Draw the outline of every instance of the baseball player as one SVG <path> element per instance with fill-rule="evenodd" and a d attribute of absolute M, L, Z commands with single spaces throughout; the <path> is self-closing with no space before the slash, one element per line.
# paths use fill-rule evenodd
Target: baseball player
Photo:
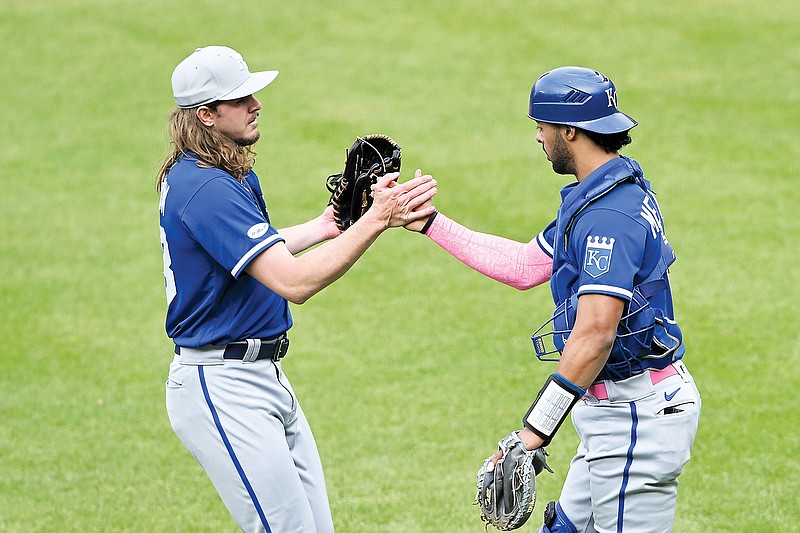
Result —
<path fill-rule="evenodd" d="M 240 53 L 224 46 L 210 46 L 196 50 L 176 67 L 171 79 L 176 107 L 170 117 L 172 148 L 158 176 L 160 229 L 167 297 L 166 332 L 176 345 L 166 384 L 166 408 L 175 433 L 203 467 L 236 523 L 247 532 L 331 532 L 333 528 L 320 459 L 307 420 L 281 364 L 289 345 L 287 331 L 293 324 L 288 302 L 300 304 L 343 275 L 387 227 L 395 227 L 431 214 L 432 209 L 409 214 L 436 193 L 431 176 L 421 176 L 397 185 L 397 172 L 380 178 L 373 191 L 374 203 L 364 216 L 343 233 L 336 228 L 330 206 L 322 215 L 303 224 L 278 230 L 270 220 L 260 182 L 253 170 L 253 144 L 259 139 L 258 118 L 262 105 L 253 95 L 276 79 L 277 71 L 250 72 Z"/>
<path fill-rule="evenodd" d="M 551 319 L 533 335 L 537 355 L 544 360 L 559 352 L 558 367 L 545 383 L 523 420 L 518 436 L 530 451 L 548 445 L 570 412 L 580 441 L 558 502 L 549 504 L 539 533 L 612 532 L 670 532 L 676 507 L 678 477 L 689 457 L 698 426 L 701 400 L 693 380 L 682 360 L 685 352 L 680 328 L 675 320 L 668 271 L 675 259 L 656 198 L 638 163 L 618 153 L 631 140 L 628 133 L 638 122 L 618 110 L 616 87 L 606 76 L 592 69 L 565 66 L 542 74 L 530 92 L 529 117 L 536 122 L 536 137 L 556 173 L 577 178 L 563 189 L 556 219 L 527 244 L 470 230 L 439 213 L 407 227 L 421 231 L 465 264 L 484 274 L 521 290 L 549 281 L 556 309 Z M 503 455 L 500 451 L 493 458 L 494 463 Z"/>

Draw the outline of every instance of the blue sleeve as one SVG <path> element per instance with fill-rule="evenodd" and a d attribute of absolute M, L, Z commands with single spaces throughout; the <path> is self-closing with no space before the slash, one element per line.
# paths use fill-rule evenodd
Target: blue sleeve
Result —
<path fill-rule="evenodd" d="M 276 243 L 284 240 L 270 224 L 249 191 L 234 180 L 222 177 L 210 180 L 200 187 L 188 203 L 180 218 L 195 239 L 214 259 L 235 277 L 239 276 L 244 269 L 255 256 Z"/>
<path fill-rule="evenodd" d="M 589 293 L 604 294 L 630 300 L 634 285 L 634 280 L 642 265 L 647 235 L 647 230 L 624 213 L 608 209 L 593 209 L 584 214 L 576 223 L 573 229 L 570 242 L 570 253 L 581 263 L 577 286 L 577 295 Z"/>

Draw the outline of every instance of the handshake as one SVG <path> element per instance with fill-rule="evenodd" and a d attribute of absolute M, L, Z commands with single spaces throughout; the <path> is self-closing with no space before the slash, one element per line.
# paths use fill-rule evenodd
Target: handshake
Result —
<path fill-rule="evenodd" d="M 421 231 L 432 218 L 436 211 L 431 201 L 436 192 L 436 181 L 429 175 L 423 176 L 421 171 L 417 170 L 413 179 L 401 184 L 397 182 L 401 164 L 401 149 L 395 141 L 386 135 L 373 134 L 357 138 L 347 153 L 343 172 L 326 177 L 326 187 L 331 194 L 329 204 L 332 209 L 333 222 L 341 233 L 365 215 L 375 205 L 376 217 L 388 227 L 403 226 L 412 231 Z"/>

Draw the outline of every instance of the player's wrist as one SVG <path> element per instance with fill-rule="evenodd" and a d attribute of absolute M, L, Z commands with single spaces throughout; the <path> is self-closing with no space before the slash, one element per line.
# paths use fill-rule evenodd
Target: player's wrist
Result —
<path fill-rule="evenodd" d="M 373 206 L 365 212 L 365 214 L 359 218 L 356 222 L 354 222 L 352 227 L 357 225 L 364 228 L 368 231 L 378 234 L 384 231 L 390 227 L 391 217 L 385 217 Z"/>
<path fill-rule="evenodd" d="M 321 221 L 322 227 L 322 233 L 325 240 L 333 239 L 339 236 L 342 232 L 333 220 L 325 219 L 324 217 Z"/>
<path fill-rule="evenodd" d="M 533 450 L 540 447 L 544 446 L 544 440 L 530 429 L 526 427 L 517 432 L 520 440 L 525 446 L 529 450 Z"/>
<path fill-rule="evenodd" d="M 438 210 L 434 210 L 432 214 L 428 218 L 420 229 L 419 232 L 426 235 L 434 222 L 435 218 L 439 214 Z"/>

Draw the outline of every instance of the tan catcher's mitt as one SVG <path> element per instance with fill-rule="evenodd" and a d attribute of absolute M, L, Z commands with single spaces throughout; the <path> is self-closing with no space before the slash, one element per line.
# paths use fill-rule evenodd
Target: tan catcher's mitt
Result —
<path fill-rule="evenodd" d="M 342 173 L 330 175 L 325 182 L 331 195 L 329 204 L 333 206 L 335 224 L 343 232 L 354 223 L 369 209 L 373 201 L 370 186 L 376 182 L 378 177 L 391 172 L 399 172 L 401 163 L 401 150 L 398 144 L 388 136 L 380 134 L 373 134 L 357 138 L 347 153 L 344 169 Z"/>

